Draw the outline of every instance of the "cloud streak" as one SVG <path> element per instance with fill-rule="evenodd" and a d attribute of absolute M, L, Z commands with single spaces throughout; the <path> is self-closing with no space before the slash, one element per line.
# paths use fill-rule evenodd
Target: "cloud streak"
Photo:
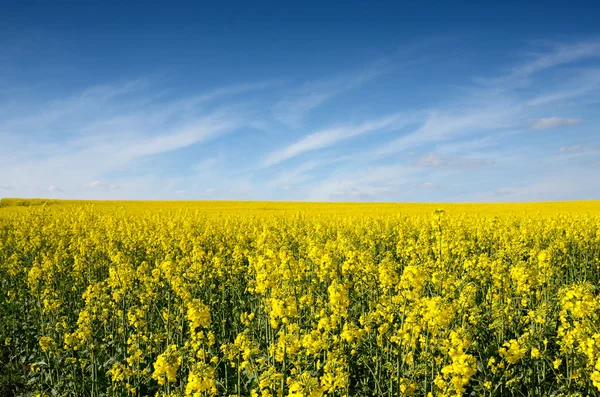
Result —
<path fill-rule="evenodd" d="M 371 156 L 375 159 L 388 156 L 427 145 L 449 142 L 469 137 L 476 139 L 483 139 L 490 134 L 511 133 L 521 128 L 521 120 L 529 113 L 542 111 L 546 107 L 566 99 L 575 99 L 600 89 L 600 70 L 588 69 L 573 72 L 567 85 L 563 85 L 560 89 L 531 97 L 524 95 L 517 90 L 522 88 L 522 84 L 508 84 L 508 81 L 519 81 L 523 78 L 533 78 L 542 71 L 587 59 L 600 57 L 600 41 L 588 42 L 554 46 L 549 52 L 538 54 L 528 61 L 514 68 L 505 74 L 493 79 L 475 79 L 476 84 L 464 88 L 463 94 L 445 105 L 429 111 L 423 123 L 414 130 L 380 146 L 371 152 Z M 563 119 L 556 117 L 529 120 L 530 127 L 534 129 L 542 129 L 571 126 L 579 124 L 581 120 L 573 118 Z"/>
<path fill-rule="evenodd" d="M 567 118 L 551 117 L 549 118 L 545 118 L 530 120 L 531 125 L 531 129 L 538 130 L 543 130 L 562 127 L 574 126 L 580 124 L 581 119 L 575 118 Z"/>
<path fill-rule="evenodd" d="M 432 152 L 418 159 L 416 163 L 419 167 L 431 168 L 450 169 L 463 170 L 479 168 L 490 166 L 494 165 L 494 161 L 490 160 L 474 158 L 466 158 L 445 156 L 438 153 L 434 153 Z"/>
<path fill-rule="evenodd" d="M 490 107 L 466 109 L 446 113 L 433 112 L 429 115 L 422 125 L 415 130 L 381 146 L 372 151 L 372 155 L 376 158 L 387 156 L 412 148 L 416 148 L 425 144 L 438 143 L 464 137 L 475 132 L 486 132 L 510 128 L 514 122 L 510 121 L 517 113 L 514 107 L 500 105 Z"/>
<path fill-rule="evenodd" d="M 21 110 L 9 120 L 0 121 L 0 137 L 11 145 L 0 148 L 0 164 L 6 172 L 0 175 L 0 184 L 16 184 L 35 195 L 41 194 L 41 187 L 51 181 L 50 188 L 45 190 L 55 193 L 60 191 L 56 186 L 61 186 L 62 191 L 83 194 L 94 191 L 109 191 L 113 183 L 98 183 L 106 177 L 134 168 L 137 160 L 182 149 L 214 140 L 243 126 L 249 118 L 238 105 L 230 107 L 222 105 L 210 110 L 195 108 L 200 96 L 205 101 L 258 88 L 263 85 L 246 85 L 213 91 L 205 95 L 193 96 L 187 102 L 181 98 L 154 103 L 154 93 L 147 93 L 136 84 L 125 84 L 126 88 L 104 86 L 97 88 L 91 88 L 62 100 L 55 100 L 46 107 L 40 108 L 24 105 Z M 16 181 L 26 181 L 31 188 L 26 188 Z"/>
<path fill-rule="evenodd" d="M 343 93 L 357 88 L 382 75 L 389 72 L 389 65 L 383 61 L 379 61 L 367 66 L 364 70 L 348 73 L 333 77 L 329 79 L 310 82 L 303 85 L 295 94 L 276 103 L 273 107 L 273 116 L 280 122 L 292 127 L 299 127 L 306 116 L 313 110 Z"/>
<path fill-rule="evenodd" d="M 416 175 L 420 171 L 417 167 L 398 164 L 381 166 L 373 166 L 358 170 L 338 172 L 323 180 L 310 191 L 309 199 L 315 201 L 330 201 L 334 200 L 349 201 L 375 200 L 390 201 L 403 196 L 411 196 L 409 186 L 414 185 Z"/>
<path fill-rule="evenodd" d="M 329 147 L 361 135 L 388 130 L 401 128 L 412 121 L 410 117 L 400 114 L 393 114 L 377 119 L 371 120 L 356 124 L 333 127 L 312 133 L 291 144 L 269 154 L 266 158 L 263 164 L 266 168 L 290 159 L 305 153 Z"/>

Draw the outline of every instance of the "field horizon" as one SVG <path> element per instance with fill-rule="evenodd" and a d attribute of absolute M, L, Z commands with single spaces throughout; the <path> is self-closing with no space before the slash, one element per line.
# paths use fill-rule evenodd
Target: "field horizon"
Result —
<path fill-rule="evenodd" d="M 344 201 L 338 202 L 258 200 L 92 200 L 29 198 L 0 198 L 0 218 L 10 210 L 18 211 L 43 205 L 62 208 L 72 208 L 90 205 L 101 211 L 112 211 L 126 208 L 138 211 L 155 210 L 197 210 L 208 213 L 283 213 L 287 211 L 313 213 L 336 214 L 355 213 L 358 209 L 361 214 L 380 215 L 402 213 L 427 215 L 439 209 L 452 213 L 472 213 L 494 215 L 509 213 L 537 213 L 548 215 L 561 213 L 600 214 L 600 200 L 577 200 L 525 202 L 352 202 Z"/>

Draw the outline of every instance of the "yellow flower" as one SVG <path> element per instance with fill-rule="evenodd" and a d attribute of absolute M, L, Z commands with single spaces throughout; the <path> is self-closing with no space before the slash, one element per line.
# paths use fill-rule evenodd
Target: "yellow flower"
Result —
<path fill-rule="evenodd" d="M 553 361 L 553 365 L 555 369 L 558 369 L 562 363 L 562 360 L 561 359 L 557 359 Z"/>
<path fill-rule="evenodd" d="M 192 302 L 188 304 L 187 318 L 190 324 L 190 327 L 193 331 L 199 327 L 207 328 L 210 325 L 211 319 L 210 309 L 203 303 L 197 299 Z"/>
<path fill-rule="evenodd" d="M 203 363 L 198 363 L 192 370 L 189 375 L 185 391 L 185 396 L 202 396 L 206 391 L 213 395 L 217 393 L 216 383 L 214 379 L 214 369 L 208 365 Z"/>
<path fill-rule="evenodd" d="M 55 349 L 56 347 L 56 343 L 53 338 L 46 336 L 40 337 L 39 344 L 43 352 L 48 352 Z"/>
<path fill-rule="evenodd" d="M 158 356 L 154 364 L 154 371 L 151 378 L 155 379 L 161 385 L 167 382 L 171 383 L 175 381 L 177 376 L 177 372 L 182 362 L 182 359 L 177 349 L 177 345 L 170 345 L 163 353 Z"/>
<path fill-rule="evenodd" d="M 499 351 L 500 355 L 504 356 L 510 364 L 515 364 L 524 357 L 527 351 L 526 347 L 521 347 L 518 341 L 513 339 L 503 344 L 504 348 L 500 348 Z"/>

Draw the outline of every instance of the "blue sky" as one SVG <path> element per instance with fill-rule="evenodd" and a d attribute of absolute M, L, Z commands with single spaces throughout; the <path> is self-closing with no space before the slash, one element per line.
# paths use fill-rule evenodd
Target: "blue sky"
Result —
<path fill-rule="evenodd" d="M 269 2 L 246 3 L 224 1 L 217 4 L 156 2 L 67 2 L 5 2 L 0 17 L 0 197 L 45 197 L 98 199 L 214 199 L 342 201 L 518 201 L 600 199 L 600 5 L 596 2 L 512 2 L 492 3 L 419 1 L 382 3 L 355 2 L 301 3 Z"/>

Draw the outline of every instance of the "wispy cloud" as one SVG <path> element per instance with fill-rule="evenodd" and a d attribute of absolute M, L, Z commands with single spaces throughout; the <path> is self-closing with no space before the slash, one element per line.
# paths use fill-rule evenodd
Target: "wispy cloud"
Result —
<path fill-rule="evenodd" d="M 186 124 L 179 127 L 167 133 L 130 142 L 117 153 L 126 161 L 139 157 L 172 151 L 205 141 L 209 139 L 213 138 L 226 131 L 230 131 L 240 126 L 240 122 L 233 115 L 224 113 L 222 114 L 214 114 Z"/>
<path fill-rule="evenodd" d="M 45 107 L 36 105 L 22 104 L 20 111 L 7 120 L 0 120 L 0 137 L 11 144 L 0 149 L 0 164 L 6 172 L 0 178 L 0 183 L 13 184 L 19 181 L 26 181 L 31 186 L 38 186 L 37 194 L 33 188 L 31 195 L 39 194 L 45 181 L 54 180 L 50 192 L 58 192 L 58 185 L 66 192 L 85 195 L 93 191 L 108 191 L 112 183 L 94 183 L 102 180 L 105 176 L 131 168 L 138 159 L 174 151 L 207 142 L 240 128 L 249 118 L 238 102 L 233 102 L 233 106 L 220 104 L 209 109 L 191 107 L 201 97 L 207 101 L 225 95 L 232 95 L 264 86 L 260 85 L 243 85 L 239 87 L 230 87 L 191 97 L 187 102 L 181 98 L 154 100 L 155 92 L 139 88 L 140 84 L 132 83 L 123 86 L 91 88 L 67 98 L 55 100 Z"/>
<path fill-rule="evenodd" d="M 526 62 L 514 68 L 505 74 L 493 79 L 475 79 L 475 84 L 465 87 L 462 95 L 452 99 L 446 105 L 430 111 L 428 116 L 419 127 L 375 149 L 371 155 L 375 158 L 387 156 L 428 144 L 439 144 L 467 138 L 483 139 L 490 134 L 511 133 L 521 128 L 521 121 L 528 113 L 544 111 L 544 107 L 565 99 L 573 99 L 587 94 L 600 88 L 600 70 L 593 69 L 577 70 L 571 72 L 571 80 L 557 90 L 530 97 L 517 90 L 522 86 L 507 84 L 508 80 L 517 80 L 523 78 L 534 78 L 540 71 L 590 58 L 600 57 L 600 41 L 553 46 L 551 50 L 534 56 Z M 579 124 L 580 119 L 563 119 L 552 117 L 532 120 L 529 125 L 535 129 L 552 128 Z"/>
<path fill-rule="evenodd" d="M 558 156 L 554 157 L 557 162 L 564 159 L 573 159 L 586 157 L 591 158 L 596 158 L 600 161 L 600 146 L 594 146 L 581 143 L 567 146 L 561 146 L 559 150 Z"/>
<path fill-rule="evenodd" d="M 556 172 L 549 176 L 544 176 L 535 180 L 530 180 L 516 184 L 502 186 L 489 192 L 485 192 L 478 195 L 473 195 L 474 201 L 538 201 L 571 200 L 598 199 L 598 189 L 597 187 L 600 183 L 599 172 L 592 175 L 586 175 L 578 170 L 570 169 L 560 173 Z"/>
<path fill-rule="evenodd" d="M 96 188 L 104 186 L 106 184 L 104 184 L 99 181 L 93 181 L 87 184 L 87 186 L 91 188 Z"/>
<path fill-rule="evenodd" d="M 340 201 L 357 200 L 378 200 L 391 201 L 403 196 L 410 196 L 409 186 L 414 183 L 415 174 L 419 172 L 418 168 L 402 165 L 373 166 L 362 170 L 355 170 L 344 172 L 338 172 L 323 180 L 319 183 L 311 190 L 309 200 L 321 201 L 342 200 Z"/>
<path fill-rule="evenodd" d="M 568 64 L 586 59 L 600 56 L 600 41 L 586 41 L 573 44 L 558 44 L 551 46 L 550 51 L 546 51 L 539 54 L 534 54 L 531 59 L 513 69 L 512 73 L 509 74 L 509 77 L 521 77 L 530 76 L 541 71 L 558 66 Z"/>
<path fill-rule="evenodd" d="M 270 89 L 281 84 L 278 80 L 267 81 L 252 83 L 244 83 L 215 88 L 206 92 L 174 100 L 165 106 L 161 107 L 161 111 L 170 114 L 183 114 L 197 112 L 198 108 L 202 107 L 209 103 L 222 99 L 226 99 L 248 93 Z"/>
<path fill-rule="evenodd" d="M 446 169 L 453 169 L 462 170 L 478 168 L 494 165 L 494 160 L 488 159 L 468 158 L 445 156 L 438 153 L 433 153 L 433 152 L 425 155 L 417 160 L 416 164 L 422 167 Z"/>
<path fill-rule="evenodd" d="M 438 143 L 464 137 L 475 132 L 483 132 L 509 128 L 515 124 L 514 119 L 517 113 L 514 107 L 502 105 L 488 107 L 460 109 L 442 113 L 438 111 L 430 113 L 422 125 L 415 130 L 404 135 L 375 149 L 371 154 L 376 157 L 387 156 L 412 148 L 416 148 L 425 144 Z"/>
<path fill-rule="evenodd" d="M 566 146 L 561 146 L 560 148 L 560 152 L 563 153 L 574 153 L 582 151 L 586 150 L 585 149 L 582 144 L 574 144 L 576 145 Z"/>
<path fill-rule="evenodd" d="M 554 43 L 547 45 L 535 52 L 530 53 L 528 59 L 512 68 L 506 73 L 498 77 L 486 78 L 475 78 L 474 81 L 489 87 L 495 87 L 503 89 L 513 89 L 527 84 L 532 76 L 546 70 L 588 59 L 600 57 L 600 41 L 595 40 L 572 43 Z"/>
<path fill-rule="evenodd" d="M 450 40 L 447 36 L 443 38 L 437 37 L 406 42 L 395 50 L 370 63 L 358 68 L 335 75 L 328 78 L 308 81 L 297 88 L 288 93 L 272 107 L 272 113 L 275 119 L 288 126 L 295 128 L 301 127 L 305 118 L 314 110 L 341 95 L 351 95 L 350 91 L 358 89 L 377 79 L 381 79 L 396 71 L 406 69 L 414 69 L 428 62 L 435 62 L 439 60 L 437 53 L 441 45 L 447 45 Z"/>
<path fill-rule="evenodd" d="M 563 127 L 572 126 L 580 124 L 581 119 L 577 118 L 569 118 L 551 117 L 549 118 L 542 118 L 538 119 L 530 120 L 531 127 L 532 129 L 541 130 Z"/>
<path fill-rule="evenodd" d="M 99 190 L 112 191 L 119 190 L 122 188 L 118 185 L 113 183 L 107 183 L 96 180 L 86 184 L 85 186 L 90 189 Z"/>
<path fill-rule="evenodd" d="M 337 96 L 347 91 L 357 88 L 378 77 L 384 74 L 390 70 L 388 63 L 384 61 L 380 61 L 372 64 L 361 70 L 340 75 L 324 80 L 314 81 L 306 83 L 293 94 L 286 98 L 276 103 L 273 108 L 273 114 L 275 118 L 282 123 L 294 127 L 299 127 L 306 116 L 309 112 Z"/>
<path fill-rule="evenodd" d="M 426 189 L 441 189 L 442 187 L 441 185 L 431 182 L 425 182 L 417 185 L 420 187 Z"/>
<path fill-rule="evenodd" d="M 293 187 L 303 183 L 311 179 L 309 172 L 323 165 L 324 163 L 320 161 L 310 160 L 312 161 L 307 161 L 291 169 L 285 170 L 280 173 L 266 184 L 269 186 L 276 186 L 283 187 L 289 190 Z"/>
<path fill-rule="evenodd" d="M 463 140 L 456 140 L 452 142 L 446 142 L 435 146 L 436 151 L 443 154 L 455 154 L 472 153 L 492 147 L 498 145 L 499 140 L 500 141 L 504 134 L 500 134 L 496 135 L 489 135 L 478 138 L 474 138 Z"/>
<path fill-rule="evenodd" d="M 550 85 L 551 89 L 549 91 L 547 88 L 541 93 L 525 101 L 525 105 L 532 107 L 550 105 L 580 98 L 594 94 L 600 90 L 600 69 L 596 68 L 587 68 L 589 69 L 576 70 L 570 71 L 564 82 L 554 84 Z"/>
<path fill-rule="evenodd" d="M 212 157 L 206 158 L 196 163 L 192 166 L 192 170 L 196 173 L 204 174 L 209 172 L 214 169 L 214 167 L 218 164 L 220 160 L 220 156 L 216 156 L 218 157 Z"/>
<path fill-rule="evenodd" d="M 393 114 L 377 119 L 371 120 L 357 124 L 353 124 L 334 127 L 312 133 L 299 140 L 294 143 L 284 147 L 269 154 L 264 161 L 264 166 L 269 167 L 302 154 L 308 152 L 332 146 L 340 142 L 348 140 L 357 136 L 384 130 L 397 129 L 409 124 L 413 119 L 408 116 L 400 114 Z"/>

